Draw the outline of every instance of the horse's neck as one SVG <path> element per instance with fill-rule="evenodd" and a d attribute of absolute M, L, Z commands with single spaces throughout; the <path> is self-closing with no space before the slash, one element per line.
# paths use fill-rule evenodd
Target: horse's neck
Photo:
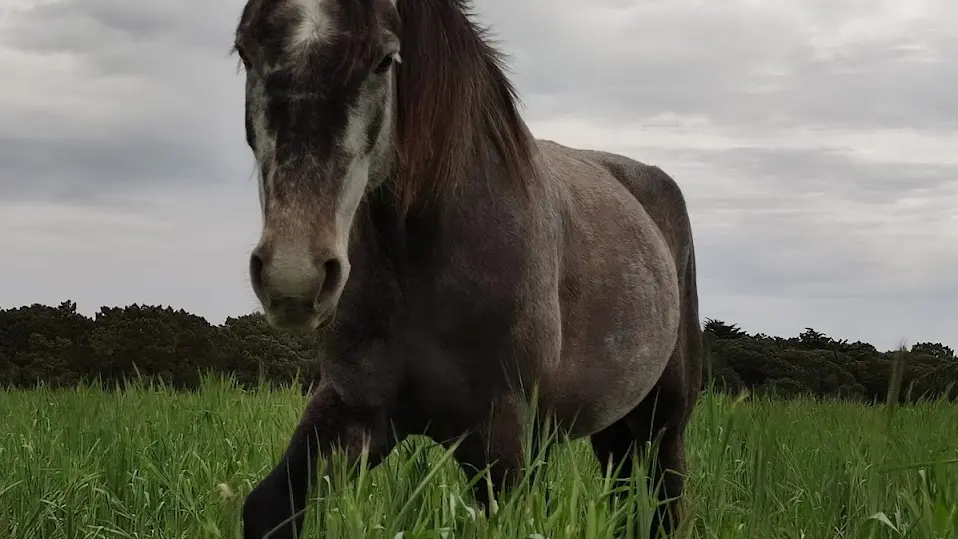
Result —
<path fill-rule="evenodd" d="M 350 258 L 361 264 L 372 264 L 396 273 L 395 277 L 401 280 L 402 274 L 411 272 L 417 275 L 429 269 L 429 265 L 449 247 L 446 231 L 472 225 L 470 215 L 482 208 L 492 211 L 494 207 L 508 206 L 507 199 L 517 196 L 513 185 L 508 181 L 504 166 L 497 160 L 479 156 L 468 169 L 472 176 L 456 185 L 456 194 L 416 206 L 407 212 L 400 212 L 400 202 L 393 193 L 388 182 L 376 188 L 364 198 L 354 223 Z"/>
<path fill-rule="evenodd" d="M 435 247 L 438 222 L 430 214 L 401 216 L 399 210 L 399 203 L 389 190 L 389 186 L 383 186 L 372 192 L 364 199 L 358 211 L 353 227 L 350 249 L 350 257 L 352 266 L 370 279 L 388 278 L 398 280 Z"/>

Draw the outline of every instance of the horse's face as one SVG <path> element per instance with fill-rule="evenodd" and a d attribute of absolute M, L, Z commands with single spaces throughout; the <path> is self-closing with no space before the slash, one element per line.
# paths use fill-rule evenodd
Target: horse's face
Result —
<path fill-rule="evenodd" d="M 399 62 L 399 20 L 392 0 L 248 0 L 237 30 L 235 47 L 246 68 L 246 139 L 257 161 L 263 225 L 260 240 L 250 259 L 250 282 L 271 324 L 278 327 L 307 330 L 316 328 L 333 314 L 350 270 L 347 252 L 349 233 L 358 206 L 366 191 L 388 176 L 394 153 L 394 65 Z"/>

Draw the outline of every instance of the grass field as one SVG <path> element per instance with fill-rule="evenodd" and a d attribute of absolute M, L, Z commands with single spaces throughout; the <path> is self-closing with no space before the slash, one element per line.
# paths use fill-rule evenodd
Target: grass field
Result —
<path fill-rule="evenodd" d="M 241 499 L 279 456 L 305 400 L 298 392 L 242 392 L 223 382 L 211 381 L 196 395 L 144 388 L 108 393 L 91 388 L 63 391 L 0 391 L 0 538 L 178 538 L 239 537 Z M 715 538 L 958 537 L 958 407 L 938 402 L 890 410 L 838 402 L 739 400 L 713 395 L 704 397 L 690 428 L 690 473 L 687 497 L 695 518 L 681 536 Z M 491 518 L 477 513 L 471 505 L 471 492 L 455 464 L 440 450 L 417 438 L 399 449 L 381 466 L 315 504 L 307 515 L 308 534 L 321 524 L 329 537 L 439 538 L 470 537 L 521 538 L 605 538 L 627 509 L 650 517 L 650 499 L 636 490 L 630 508 L 611 511 L 603 494 L 612 488 L 591 456 L 587 442 L 580 441 L 554 449 L 547 476 L 552 488 L 552 504 L 546 511 L 542 486 L 523 488 L 499 503 Z"/>

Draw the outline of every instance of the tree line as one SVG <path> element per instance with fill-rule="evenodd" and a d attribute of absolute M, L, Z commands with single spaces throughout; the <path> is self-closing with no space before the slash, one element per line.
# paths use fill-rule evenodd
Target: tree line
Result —
<path fill-rule="evenodd" d="M 230 318 L 216 326 L 200 316 L 163 306 L 102 307 L 92 318 L 77 312 L 76 302 L 66 301 L 57 306 L 35 305 L 0 310 L 0 388 L 69 387 L 84 383 L 99 383 L 109 388 L 132 379 L 146 377 L 180 389 L 195 389 L 205 374 L 233 376 L 239 385 L 288 384 L 296 380 L 305 388 L 316 379 L 315 338 L 272 329 L 260 313 Z M 702 387 L 732 393 L 744 391 L 787 397 L 801 395 L 842 398 L 874 403 L 891 398 L 906 401 L 921 398 L 958 398 L 958 360 L 953 349 L 940 343 L 921 342 L 900 350 L 880 351 L 868 343 L 834 339 L 809 327 L 796 337 L 786 338 L 747 333 L 737 325 L 707 318 L 704 325 L 706 346 Z"/>

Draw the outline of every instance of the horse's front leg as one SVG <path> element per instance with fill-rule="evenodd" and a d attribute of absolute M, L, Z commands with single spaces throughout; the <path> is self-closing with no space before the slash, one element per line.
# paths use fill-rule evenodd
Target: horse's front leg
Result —
<path fill-rule="evenodd" d="M 331 451 L 342 448 L 349 463 L 356 462 L 365 446 L 369 449 L 368 462 L 370 467 L 376 466 L 395 444 L 387 429 L 387 417 L 385 411 L 372 407 L 345 402 L 337 391 L 328 386 L 318 388 L 306 409 L 280 461 L 246 498 L 243 509 L 244 539 L 294 539 L 301 533 L 309 488 L 315 476 L 316 464 L 320 457 L 327 462 Z"/>
<path fill-rule="evenodd" d="M 487 478 L 479 478 L 474 487 L 475 500 L 491 515 L 491 502 L 514 488 L 524 476 L 523 427 L 525 408 L 520 399 L 513 397 L 497 400 L 491 415 L 480 425 L 474 428 L 464 437 L 458 440 L 455 456 L 468 480 L 472 481 L 485 469 L 488 473 Z M 446 445 L 452 445 L 452 439 Z"/>

